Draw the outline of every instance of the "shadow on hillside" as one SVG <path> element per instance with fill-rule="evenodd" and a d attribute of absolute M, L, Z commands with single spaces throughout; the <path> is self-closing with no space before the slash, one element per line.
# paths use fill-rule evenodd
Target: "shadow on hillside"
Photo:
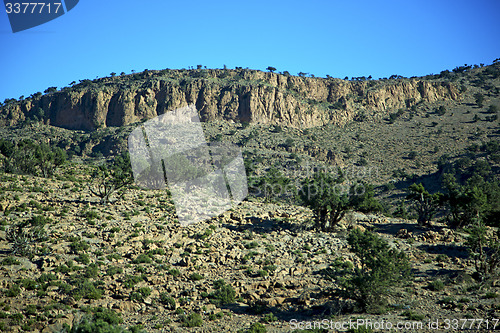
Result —
<path fill-rule="evenodd" d="M 416 231 L 419 232 L 424 230 L 424 228 L 420 227 L 418 224 L 412 223 L 378 223 L 374 225 L 376 232 L 385 234 L 395 236 L 399 230 L 404 229 L 408 230 L 408 232 L 412 232 L 412 233 Z"/>
<path fill-rule="evenodd" d="M 446 255 L 450 257 L 460 258 L 464 259 L 469 257 L 468 252 L 466 247 L 453 244 L 423 244 L 418 246 L 419 249 L 428 253 L 433 254 L 442 254 Z"/>
<path fill-rule="evenodd" d="M 272 219 L 267 219 L 256 217 L 248 217 L 244 218 L 246 224 L 230 224 L 226 223 L 222 226 L 231 230 L 240 232 L 244 232 L 248 230 L 260 234 L 269 233 L 273 231 L 279 231 L 283 230 L 294 231 L 298 231 L 303 230 L 304 226 L 302 226 L 296 223 L 291 223 L 288 221 L 283 221 Z"/>
<path fill-rule="evenodd" d="M 446 280 L 449 282 L 461 283 L 462 282 L 472 282 L 472 277 L 460 269 L 453 269 L 437 268 L 435 269 L 428 269 L 419 273 L 418 276 L 422 277 L 435 279 Z"/>
<path fill-rule="evenodd" d="M 247 314 L 254 315 L 259 319 L 271 313 L 280 321 L 290 322 L 292 320 L 296 320 L 297 322 L 306 321 L 320 321 L 333 315 L 338 315 L 342 313 L 351 313 L 352 305 L 351 303 L 330 296 L 330 300 L 322 304 L 309 306 L 305 304 L 297 297 L 286 298 L 286 302 L 281 307 L 267 306 L 263 303 L 257 302 L 250 306 L 240 303 L 225 305 L 220 308 L 230 310 L 236 314 Z M 324 297 L 326 295 L 320 295 Z"/>
<path fill-rule="evenodd" d="M 399 190 L 406 191 L 410 185 L 414 183 L 419 184 L 417 183 L 422 183 L 426 190 L 432 193 L 440 189 L 440 175 L 437 173 L 430 174 L 417 176 L 412 177 L 412 176 L 406 178 L 398 181 L 394 183 L 395 187 Z"/>

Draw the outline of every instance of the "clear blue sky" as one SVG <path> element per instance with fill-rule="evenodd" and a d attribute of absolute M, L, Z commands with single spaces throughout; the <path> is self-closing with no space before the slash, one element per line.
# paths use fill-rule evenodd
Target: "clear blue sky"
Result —
<path fill-rule="evenodd" d="M 500 0 L 452 1 L 429 0 L 357 1 L 338 0 L 310 1 L 238 1 L 100 0 L 80 0 L 79 4 L 68 13 L 52 21 L 29 30 L 12 34 L 5 11 L 0 11 L 0 101 L 45 90 L 49 86 L 64 87 L 74 80 L 94 78 L 122 72 L 141 71 L 145 69 L 186 68 L 199 64 L 212 68 L 233 67 L 237 66 L 264 70 L 269 65 L 291 73 L 306 72 L 318 76 L 349 77 L 371 75 L 375 78 L 393 75 L 416 76 L 435 73 L 464 64 L 489 64 L 500 55 Z"/>

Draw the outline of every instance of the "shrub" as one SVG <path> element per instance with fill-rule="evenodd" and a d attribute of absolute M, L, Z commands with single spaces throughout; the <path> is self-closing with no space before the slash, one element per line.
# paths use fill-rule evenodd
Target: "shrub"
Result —
<path fill-rule="evenodd" d="M 21 263 L 16 258 L 12 257 L 9 256 L 1 261 L 1 265 L 3 266 L 14 265 L 18 265 Z"/>
<path fill-rule="evenodd" d="M 116 333 L 135 332 L 132 328 L 130 330 L 126 330 L 118 324 L 123 323 L 123 319 L 117 313 L 112 310 L 103 308 L 90 309 L 93 313 L 92 316 L 86 316 L 76 325 L 71 328 L 71 333 Z"/>
<path fill-rule="evenodd" d="M 13 284 L 8 290 L 7 288 L 6 295 L 8 297 L 18 297 L 16 296 L 20 295 L 21 291 L 20 287 L 17 284 Z"/>
<path fill-rule="evenodd" d="M 222 305 L 234 303 L 235 299 L 235 291 L 233 287 L 225 282 L 225 281 L 221 279 L 214 282 L 214 287 L 216 291 L 210 295 L 211 301 L 214 304 L 220 306 Z"/>
<path fill-rule="evenodd" d="M 359 195 L 353 196 L 350 203 L 353 209 L 364 213 L 379 212 L 385 211 L 382 205 L 374 196 L 374 187 L 369 184 L 363 184 L 359 183 L 359 184 L 354 185 L 359 188 L 363 187 L 363 194 Z"/>
<path fill-rule="evenodd" d="M 197 273 L 194 273 L 190 275 L 190 279 L 193 281 L 198 281 L 203 279 L 203 276 L 202 275 Z"/>
<path fill-rule="evenodd" d="M 415 151 L 410 151 L 408 154 L 407 158 L 411 160 L 414 160 L 418 155 L 419 154 Z"/>
<path fill-rule="evenodd" d="M 298 193 L 303 204 L 308 207 L 313 211 L 315 218 L 315 227 L 317 230 L 329 232 L 333 231 L 336 225 L 344 216 L 347 211 L 352 205 L 350 201 L 349 193 L 342 192 L 340 183 L 343 181 L 342 175 L 336 178 L 329 174 L 318 172 L 313 175 L 313 177 L 308 178 L 303 182 L 301 191 Z"/>
<path fill-rule="evenodd" d="M 191 314 L 187 316 L 183 316 L 182 320 L 183 326 L 188 327 L 201 327 L 203 324 L 203 320 L 200 314 L 196 313 L 191 313 Z"/>
<path fill-rule="evenodd" d="M 176 277 L 180 275 L 180 271 L 177 269 L 172 269 L 169 271 L 169 275 L 170 274 L 174 277 Z"/>
<path fill-rule="evenodd" d="M 408 187 L 409 193 L 406 198 L 412 200 L 413 204 L 413 208 L 418 215 L 418 224 L 424 226 L 430 225 L 430 221 L 437 212 L 443 202 L 443 194 L 439 192 L 432 194 L 425 190 L 424 186 L 420 183 L 421 184 L 413 184 Z"/>
<path fill-rule="evenodd" d="M 74 259 L 76 260 L 75 261 L 79 262 L 86 265 L 90 263 L 90 256 L 88 254 L 84 253 L 80 253 L 78 257 Z"/>
<path fill-rule="evenodd" d="M 356 301 L 360 309 L 375 313 L 384 311 L 386 302 L 384 296 L 390 289 L 403 283 L 409 282 L 411 274 L 409 262 L 404 252 L 390 248 L 388 244 L 384 239 L 377 235 L 368 231 L 364 232 L 355 229 L 348 235 L 348 242 L 352 250 L 361 261 L 361 267 L 354 267 L 351 263 L 338 260 L 326 271 L 326 275 L 336 280 L 341 287 L 341 294 Z"/>
<path fill-rule="evenodd" d="M 486 228 L 481 219 L 475 219 L 474 223 L 468 228 L 469 235 L 466 242 L 469 252 L 474 260 L 475 264 L 476 273 L 479 280 L 483 280 L 498 275 L 500 266 L 500 243 L 498 240 L 500 237 L 500 229 L 497 229 L 497 238 L 496 240 L 494 236 L 488 236 Z"/>
<path fill-rule="evenodd" d="M 147 263 L 151 263 L 152 261 L 149 255 L 145 254 L 139 254 L 133 261 L 134 264 Z"/>
<path fill-rule="evenodd" d="M 25 256 L 29 257 L 33 256 L 33 252 L 35 244 L 39 242 L 43 241 L 47 239 L 45 230 L 44 230 L 43 226 L 30 226 L 26 223 L 19 222 L 9 227 L 6 232 L 6 238 L 9 243 L 11 243 L 11 253 L 15 255 Z"/>
<path fill-rule="evenodd" d="M 85 251 L 89 249 L 90 245 L 85 241 L 79 240 L 75 240 L 70 244 L 70 248 L 73 254 L 79 254 L 83 251 Z"/>
<path fill-rule="evenodd" d="M 267 331 L 266 327 L 263 324 L 256 322 L 257 323 L 253 323 L 246 332 L 247 333 L 266 333 Z"/>
<path fill-rule="evenodd" d="M 101 198 L 101 203 L 106 204 L 110 201 L 113 194 L 120 189 L 124 189 L 133 182 L 133 178 L 130 161 L 130 156 L 126 152 L 114 158 L 113 163 L 101 165 L 95 168 L 92 174 L 92 178 L 95 183 L 88 186 L 92 194 Z"/>
<path fill-rule="evenodd" d="M 293 190 L 291 182 L 289 178 L 284 175 L 278 170 L 274 167 L 271 167 L 265 175 L 261 177 L 252 179 L 250 188 L 253 195 L 258 196 L 264 196 L 266 202 L 273 202 L 279 199 L 284 199 L 291 195 Z"/>
<path fill-rule="evenodd" d="M 147 287 L 142 287 L 130 294 L 130 300 L 133 301 L 143 302 L 147 297 L 151 295 L 151 289 Z"/>
<path fill-rule="evenodd" d="M 14 143 L 8 140 L 0 139 L 0 153 L 5 157 L 2 164 L 4 172 L 22 174 L 27 174 L 44 177 L 49 177 L 53 175 L 55 170 L 60 166 L 66 162 L 66 153 L 59 147 L 54 148 L 44 143 L 36 143 L 27 139 Z"/>
<path fill-rule="evenodd" d="M 95 284 L 89 280 L 84 278 L 76 280 L 74 284 L 76 288 L 72 290 L 72 295 L 75 300 L 80 300 L 81 298 L 92 299 L 100 299 L 103 293 L 103 290 L 96 288 Z"/>
<path fill-rule="evenodd" d="M 176 308 L 176 302 L 174 298 L 170 296 L 169 297 L 167 293 L 161 293 L 160 296 L 160 302 L 166 306 L 168 308 L 166 309 L 175 310 Z"/>
<path fill-rule="evenodd" d="M 498 106 L 493 104 L 491 104 L 488 109 L 488 113 L 490 113 L 494 114 L 498 112 Z"/>
<path fill-rule="evenodd" d="M 464 176 L 469 177 L 463 185 L 457 182 L 455 176 L 451 174 L 443 174 L 443 182 L 447 191 L 446 200 L 449 210 L 448 222 L 452 228 L 460 228 L 468 226 L 478 217 L 487 223 L 494 225 L 498 223 L 498 216 L 500 216 L 500 182 L 488 175 L 481 176 L 479 169 L 472 171 L 472 176 Z M 463 172 L 456 175 L 463 178 Z"/>
<path fill-rule="evenodd" d="M 114 276 L 115 274 L 119 274 L 123 273 L 123 269 L 121 267 L 113 266 L 109 266 L 106 270 L 106 274 L 110 276 Z"/>
<path fill-rule="evenodd" d="M 444 106 L 440 106 L 440 107 L 436 109 L 436 114 L 439 116 L 441 116 L 445 114 L 446 112 L 446 108 Z"/>
<path fill-rule="evenodd" d="M 484 98 L 483 94 L 482 94 L 478 92 L 474 94 L 475 101 L 477 105 L 479 108 L 483 107 Z"/>
<path fill-rule="evenodd" d="M 429 282 L 428 287 L 430 290 L 435 291 L 439 291 L 443 290 L 445 286 L 442 280 L 438 279 Z"/>

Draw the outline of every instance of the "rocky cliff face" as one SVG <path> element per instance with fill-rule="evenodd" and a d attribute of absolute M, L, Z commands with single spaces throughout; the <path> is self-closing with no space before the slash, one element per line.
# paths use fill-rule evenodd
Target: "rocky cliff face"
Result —
<path fill-rule="evenodd" d="M 297 127 L 310 127 L 330 123 L 342 125 L 361 115 L 365 117 L 379 117 L 394 109 L 406 108 L 421 102 L 432 102 L 459 98 L 460 90 L 452 83 L 435 80 L 407 79 L 376 81 L 353 81 L 293 76 L 250 70 L 174 70 L 152 71 L 95 80 L 84 80 L 77 85 L 43 95 L 38 94 L 22 101 L 12 101 L 0 109 L 0 125 L 13 125 L 26 119 L 42 119 L 52 125 L 70 129 L 92 130 L 99 127 L 120 126 L 145 120 L 179 107 L 195 104 L 200 113 L 201 119 L 207 121 L 218 119 L 267 124 L 279 124 Z"/>

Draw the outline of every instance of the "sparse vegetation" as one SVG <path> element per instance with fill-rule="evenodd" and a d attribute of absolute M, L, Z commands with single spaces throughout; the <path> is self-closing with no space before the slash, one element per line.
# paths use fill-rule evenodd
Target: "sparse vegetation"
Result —
<path fill-rule="evenodd" d="M 500 143 L 496 140 L 500 63 L 493 66 L 463 66 L 428 77 L 407 79 L 396 75 L 382 81 L 358 76 L 345 83 L 339 96 L 334 90 L 341 80 L 316 78 L 305 73 L 295 78 L 288 73 L 260 73 L 244 68 L 213 70 L 200 65 L 188 70 L 147 71 L 75 83 L 62 89 L 6 101 L 0 105 L 0 231 L 1 266 L 7 278 L 0 293 L 0 330 L 86 332 L 131 332 L 187 329 L 233 331 L 236 323 L 246 323 L 240 332 L 286 331 L 285 319 L 299 313 L 319 319 L 365 318 L 366 312 L 374 319 L 419 321 L 429 317 L 428 308 L 438 317 L 489 318 L 498 307 L 500 187 Z M 240 145 L 249 184 L 249 197 L 225 213 L 226 206 L 206 200 L 201 203 L 214 208 L 213 219 L 180 229 L 177 213 L 179 199 L 174 189 L 142 189 L 149 179 L 134 184 L 126 154 L 127 135 L 141 123 L 119 127 L 120 105 L 135 105 L 135 118 L 174 108 L 180 101 L 160 97 L 168 86 L 196 100 L 198 95 L 190 92 L 209 85 L 214 104 L 225 114 L 214 114 L 210 103 L 199 112 L 207 139 Z M 69 94 L 79 108 L 79 96 L 116 96 L 105 117 L 90 119 L 84 132 L 54 127 L 54 97 Z M 276 97 L 269 120 L 241 110 L 242 91 L 251 93 L 253 108 L 255 93 L 281 94 L 291 108 L 284 111 Z M 211 174 L 183 156 L 164 166 L 181 180 L 191 181 Z M 407 89 L 418 89 L 412 96 L 423 96 L 420 101 L 398 93 L 404 81 Z M 313 92 L 324 84 L 334 93 L 323 98 Z M 425 99 L 428 87 L 435 87 L 431 99 Z M 279 89 L 265 78 L 278 79 Z M 410 264 L 418 278 L 411 281 Z M 314 328 L 296 332 L 324 332 Z M 359 328 L 351 331 L 367 332 L 371 329 Z"/>

